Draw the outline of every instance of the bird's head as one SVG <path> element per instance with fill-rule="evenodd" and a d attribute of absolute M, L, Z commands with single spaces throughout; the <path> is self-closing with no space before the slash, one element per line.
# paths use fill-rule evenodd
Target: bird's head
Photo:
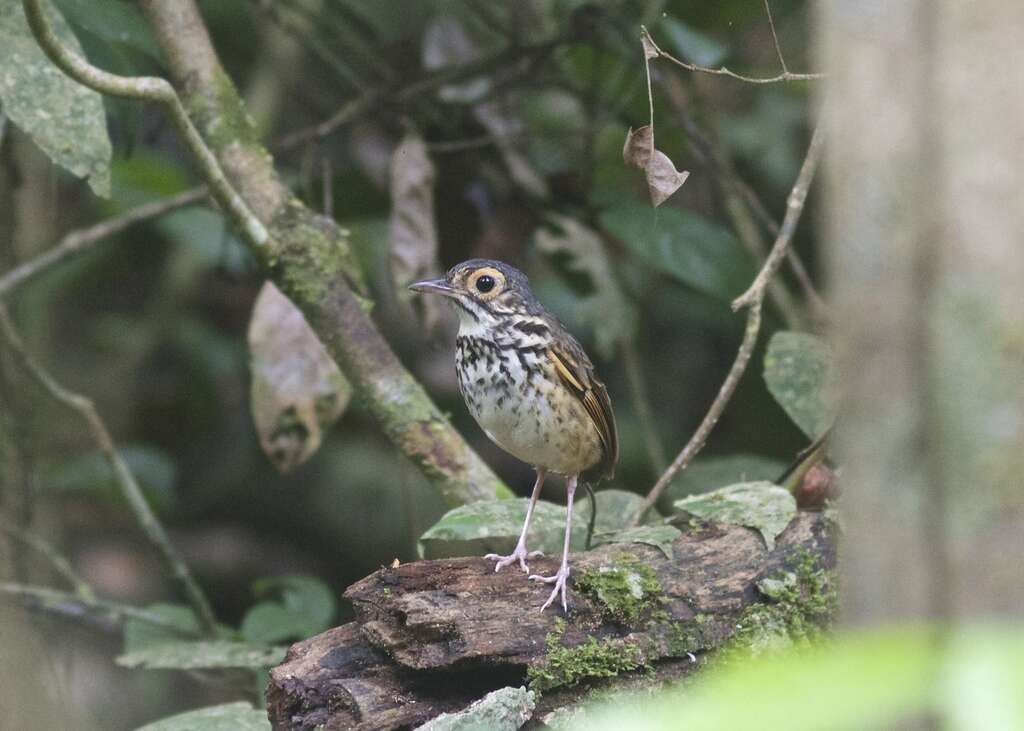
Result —
<path fill-rule="evenodd" d="M 444 277 L 416 282 L 408 287 L 416 292 L 441 294 L 451 299 L 456 306 L 464 323 L 475 322 L 486 327 L 494 324 L 510 314 L 537 314 L 540 308 L 530 289 L 527 277 L 520 271 L 502 262 L 488 259 L 473 259 L 458 264 L 450 269 Z"/>

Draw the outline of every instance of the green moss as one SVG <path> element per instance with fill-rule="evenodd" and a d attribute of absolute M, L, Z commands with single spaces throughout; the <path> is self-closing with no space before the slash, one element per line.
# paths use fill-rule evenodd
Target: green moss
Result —
<path fill-rule="evenodd" d="M 283 288 L 296 303 L 321 303 L 326 295 L 331 281 L 342 276 L 359 291 L 363 285 L 362 274 L 355 261 L 348 241 L 329 226 L 317 225 L 318 219 L 296 199 L 284 206 L 272 222 L 271 229 L 276 250 L 268 253 L 267 265 L 281 270 Z"/>
<path fill-rule="evenodd" d="M 717 644 L 712 636 L 711 629 L 711 619 L 707 615 L 697 614 L 692 620 L 684 622 L 673 622 L 667 621 L 661 624 L 659 628 L 665 638 L 666 655 L 672 657 L 682 657 L 690 653 L 694 653 L 711 648 Z"/>
<path fill-rule="evenodd" d="M 629 556 L 617 557 L 615 566 L 584 570 L 575 580 L 575 587 L 586 596 L 597 604 L 605 618 L 623 625 L 634 626 L 643 618 L 650 618 L 661 609 L 660 605 L 664 598 L 664 591 L 654 571 L 648 566 Z"/>
<path fill-rule="evenodd" d="M 834 617 L 838 604 L 834 575 L 819 565 L 817 557 L 804 548 L 794 552 L 794 569 L 781 572 L 759 582 L 758 588 L 768 601 L 749 605 L 738 621 L 733 645 L 757 652 L 769 648 L 814 640 L 820 636 Z"/>
<path fill-rule="evenodd" d="M 546 655 L 544 663 L 530 666 L 527 674 L 532 690 L 542 691 L 561 686 L 572 686 L 585 679 L 613 677 L 621 673 L 649 667 L 638 643 L 626 640 L 610 639 L 599 640 L 591 636 L 584 644 L 573 647 L 563 647 L 562 640 L 566 626 L 564 619 L 558 618 L 553 629 L 546 637 Z"/>

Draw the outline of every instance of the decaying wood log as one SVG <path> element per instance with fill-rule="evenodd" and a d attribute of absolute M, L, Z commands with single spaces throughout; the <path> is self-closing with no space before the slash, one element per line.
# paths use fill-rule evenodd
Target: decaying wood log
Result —
<path fill-rule="evenodd" d="M 293 645 L 283 663 L 272 671 L 267 694 L 270 717 L 275 729 L 388 729 L 414 727 L 442 713 L 461 709 L 495 688 L 525 683 L 529 672 L 533 687 L 544 691 L 537 713 L 573 702 L 596 676 L 632 676 L 643 668 L 649 677 L 684 674 L 703 655 L 737 633 L 756 631 L 760 622 L 775 632 L 792 622 L 822 621 L 823 602 L 821 578 L 835 564 L 833 527 L 821 513 L 801 512 L 768 550 L 760 534 L 744 527 L 706 524 L 690 528 L 673 543 L 673 558 L 646 544 L 614 544 L 574 557 L 568 613 L 537 610 L 551 589 L 527 580 L 519 570 L 495 573 L 491 562 L 475 558 L 422 561 L 380 570 L 350 587 L 345 595 L 354 605 L 356 621 Z M 532 561 L 531 568 L 545 574 L 555 571 L 556 559 Z"/>

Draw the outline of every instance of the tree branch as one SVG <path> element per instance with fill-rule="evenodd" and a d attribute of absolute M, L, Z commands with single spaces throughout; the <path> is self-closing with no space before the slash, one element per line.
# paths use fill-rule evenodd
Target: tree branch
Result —
<path fill-rule="evenodd" d="M 62 386 L 39 364 L 26 351 L 4 305 L 0 304 L 0 333 L 22 366 L 53 399 L 75 412 L 85 421 L 94 440 L 110 466 L 118 486 L 132 510 L 141 529 L 157 550 L 169 574 L 192 606 L 205 633 L 211 635 L 216 632 L 216 619 L 208 600 L 186 564 L 170 541 L 162 525 L 149 505 L 132 472 L 117 450 L 112 438 L 91 400 Z"/>
<path fill-rule="evenodd" d="M 364 304 L 354 290 L 363 278 L 349 246 L 346 233 L 331 220 L 314 214 L 290 192 L 273 167 L 272 159 L 262 145 L 236 89 L 221 66 L 194 0 L 141 0 L 141 5 L 161 46 L 184 105 L 246 202 L 273 233 L 267 246 L 254 249 L 274 281 L 299 308 L 392 442 L 421 469 L 450 505 L 511 494 L 454 429 L 400 362 L 368 315 Z"/>
<path fill-rule="evenodd" d="M 793 73 L 786 70 L 773 77 L 751 77 L 736 73 L 723 66 L 718 69 L 685 62 L 660 49 L 655 43 L 645 27 L 641 26 L 641 36 L 647 38 L 652 48 L 659 56 L 689 71 L 724 76 L 748 83 L 755 84 L 768 84 L 784 82 L 819 80 L 825 78 L 825 74 L 819 73 Z"/>
<path fill-rule="evenodd" d="M 88 250 L 101 241 L 117 234 L 134 225 L 201 201 L 210 194 L 205 185 L 166 198 L 140 205 L 118 216 L 112 217 L 88 227 L 69 232 L 54 246 L 35 258 L 25 262 L 0 276 L 0 299 L 52 266 Z"/>
<path fill-rule="evenodd" d="M 815 129 L 799 174 L 788 198 L 786 215 L 772 248 L 755 280 L 745 292 L 732 303 L 733 310 L 747 308 L 747 319 L 743 338 L 733 363 L 717 395 L 697 430 L 672 463 L 652 488 L 632 519 L 632 524 L 637 525 L 644 514 L 654 506 L 666 488 L 680 471 L 686 468 L 703 446 L 731 398 L 751 358 L 759 335 L 762 307 L 768 284 L 784 258 L 802 213 L 808 190 L 817 168 L 824 144 L 824 132 L 820 124 Z"/>
<path fill-rule="evenodd" d="M 455 431 L 397 358 L 370 319 L 363 302 L 351 287 L 362 279 L 349 247 L 346 234 L 332 221 L 314 214 L 289 191 L 274 169 L 272 160 L 261 144 L 240 96 L 221 66 L 193 0 L 145 0 L 141 2 L 179 86 L 181 96 L 163 78 L 126 78 L 100 70 L 60 44 L 42 11 L 41 0 L 22 0 L 34 37 L 53 62 L 73 79 L 103 94 L 163 102 L 212 193 L 276 283 L 300 309 L 391 440 L 407 456 L 411 458 L 451 505 L 512 494 Z"/>
<path fill-rule="evenodd" d="M 158 614 L 136 607 L 83 596 L 79 594 L 60 591 L 51 588 L 10 582 L 0 582 L 0 594 L 17 598 L 31 608 L 52 613 L 74 619 L 93 618 L 107 623 L 116 622 L 121 623 L 129 619 L 133 619 L 145 622 L 153 626 L 185 636 L 181 627 Z"/>

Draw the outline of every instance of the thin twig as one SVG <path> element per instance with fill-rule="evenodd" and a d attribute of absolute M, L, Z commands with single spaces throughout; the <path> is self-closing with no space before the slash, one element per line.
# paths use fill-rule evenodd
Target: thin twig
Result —
<path fill-rule="evenodd" d="M 718 69 L 685 62 L 660 49 L 651 38 L 646 28 L 641 26 L 641 34 L 648 39 L 653 50 L 657 52 L 658 56 L 692 72 L 698 72 L 715 75 L 725 76 L 751 84 L 769 84 L 783 82 L 788 82 L 818 80 L 825 78 L 825 74 L 819 73 L 794 73 L 786 71 L 772 77 L 751 77 L 736 73 L 723 66 Z"/>
<path fill-rule="evenodd" d="M 122 623 L 129 619 L 135 619 L 185 637 L 194 636 L 183 631 L 181 626 L 160 615 L 141 608 L 83 596 L 46 587 L 9 582 L 0 582 L 0 594 L 18 598 L 31 608 L 40 610 L 79 620 L 89 618 L 98 619 L 108 623 Z"/>
<path fill-rule="evenodd" d="M 784 258 L 804 208 L 806 197 L 820 159 L 824 141 L 823 127 L 819 124 L 814 132 L 799 174 L 787 200 L 787 210 L 782 225 L 771 250 L 755 280 L 745 292 L 732 303 L 734 311 L 747 307 L 747 318 L 744 335 L 731 368 L 702 422 L 687 444 L 652 488 L 631 520 L 631 524 L 638 525 L 643 514 L 653 507 L 671 482 L 681 470 L 685 469 L 704 445 L 736 389 L 753 353 L 759 335 L 762 307 L 769 282 Z"/>
<path fill-rule="evenodd" d="M 52 266 L 90 249 L 96 244 L 138 223 L 152 219 L 203 200 L 210 194 L 205 186 L 200 186 L 164 199 L 150 202 L 131 209 L 120 215 L 109 218 L 91 226 L 69 232 L 55 245 L 37 257 L 22 264 L 0 276 L 0 299 Z"/>
<path fill-rule="evenodd" d="M 93 601 L 97 599 L 95 592 L 92 586 L 81 577 L 73 568 L 69 559 L 65 556 L 53 545 L 36 535 L 26 531 L 0 517 L 0 530 L 38 553 L 46 559 L 54 570 L 69 583 L 74 590 L 76 596 L 86 601 Z"/>
<path fill-rule="evenodd" d="M 781 48 L 777 34 L 771 11 L 769 0 L 764 0 L 764 4 L 769 25 L 773 39 L 774 45 L 783 73 L 789 73 Z"/>
<path fill-rule="evenodd" d="M 262 248 L 269 242 L 269 232 L 230 183 L 217 159 L 193 124 L 174 88 L 166 79 L 155 77 L 127 77 L 107 72 L 95 66 L 62 44 L 54 32 L 42 7 L 42 0 L 21 0 L 29 26 L 39 46 L 55 65 L 74 80 L 100 93 L 118 97 L 158 102 L 165 106 L 173 123 L 182 136 L 212 195 L 233 221 L 246 240 L 256 249 Z"/>
<path fill-rule="evenodd" d="M 0 303 L 0 331 L 10 349 L 24 368 L 54 400 L 79 414 L 86 423 L 92 436 L 110 467 L 120 490 L 131 508 L 141 529 L 157 550 L 170 576 L 177 584 L 193 608 L 205 633 L 212 635 L 216 630 L 216 619 L 208 600 L 186 564 L 170 541 L 162 525 L 151 508 L 129 467 L 118 451 L 110 434 L 91 400 L 62 386 L 38 363 L 28 354 L 4 306 Z"/>

